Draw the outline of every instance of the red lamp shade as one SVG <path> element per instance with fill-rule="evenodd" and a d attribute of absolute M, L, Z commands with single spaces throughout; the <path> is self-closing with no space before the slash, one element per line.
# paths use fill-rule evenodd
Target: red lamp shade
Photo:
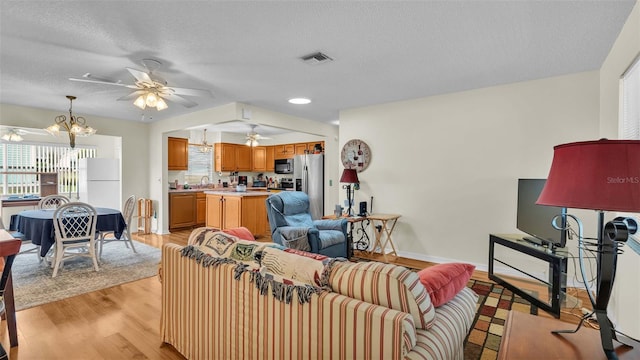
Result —
<path fill-rule="evenodd" d="M 578 142 L 559 145 L 554 147 L 554 155 L 550 171 L 545 185 L 536 204 L 608 211 L 640 212 L 640 140 L 600 140 L 595 141 Z"/>
<path fill-rule="evenodd" d="M 341 177 L 340 180 L 341 183 L 354 183 L 359 184 L 359 180 L 358 178 L 357 171 L 354 169 L 344 169 Z"/>

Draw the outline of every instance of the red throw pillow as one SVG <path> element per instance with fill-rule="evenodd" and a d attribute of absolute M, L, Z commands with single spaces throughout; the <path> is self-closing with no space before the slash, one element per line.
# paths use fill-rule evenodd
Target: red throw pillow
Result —
<path fill-rule="evenodd" d="M 471 277 L 475 268 L 474 265 L 462 263 L 446 263 L 444 264 L 438 264 L 424 269 L 418 272 L 419 277 L 421 282 L 427 290 L 430 295 L 432 303 L 436 307 L 443 305 L 455 297 L 457 293 L 461 291 L 466 285 Z"/>
<path fill-rule="evenodd" d="M 255 238 L 251 232 L 245 227 L 235 227 L 237 228 L 224 229 L 223 232 L 230 235 L 235 236 L 243 240 L 250 240 L 254 241 L 256 239 Z"/>

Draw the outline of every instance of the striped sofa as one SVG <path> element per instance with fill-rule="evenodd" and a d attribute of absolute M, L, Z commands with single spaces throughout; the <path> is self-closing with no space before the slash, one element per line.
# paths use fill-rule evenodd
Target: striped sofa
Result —
<path fill-rule="evenodd" d="M 287 301 L 275 295 L 281 288 L 257 286 L 256 271 L 237 271 L 242 267 L 232 260 L 217 259 L 214 266 L 206 266 L 192 257 L 184 256 L 186 248 L 175 244 L 164 244 L 161 270 L 162 290 L 161 334 L 163 342 L 170 344 L 188 359 L 455 359 L 463 359 L 463 342 L 475 316 L 477 295 L 465 287 L 454 299 L 436 309 L 432 306 L 428 295 L 415 273 L 402 267 L 374 262 L 366 263 L 334 262 L 330 271 L 323 274 L 327 283 L 325 289 L 312 293 L 301 302 L 295 294 Z M 270 256 L 280 257 L 275 251 L 285 251 L 269 249 Z"/>

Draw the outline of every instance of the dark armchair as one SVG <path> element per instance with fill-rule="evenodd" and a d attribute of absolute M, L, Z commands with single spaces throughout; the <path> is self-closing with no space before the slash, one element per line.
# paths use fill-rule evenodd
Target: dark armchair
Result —
<path fill-rule="evenodd" d="M 295 191 L 282 191 L 268 197 L 266 201 L 267 213 L 273 241 L 285 246 L 333 257 L 347 257 L 347 219 L 331 220 L 312 220 L 309 210 L 309 199 L 306 193 Z"/>

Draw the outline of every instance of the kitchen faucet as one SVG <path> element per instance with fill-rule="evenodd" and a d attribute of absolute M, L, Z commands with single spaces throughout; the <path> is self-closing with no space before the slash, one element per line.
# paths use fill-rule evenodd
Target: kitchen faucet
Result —
<path fill-rule="evenodd" d="M 208 176 L 204 175 L 206 176 L 202 176 L 201 181 L 201 185 L 208 185 L 210 180 Z M 206 178 L 206 183 L 205 181 Z"/>

